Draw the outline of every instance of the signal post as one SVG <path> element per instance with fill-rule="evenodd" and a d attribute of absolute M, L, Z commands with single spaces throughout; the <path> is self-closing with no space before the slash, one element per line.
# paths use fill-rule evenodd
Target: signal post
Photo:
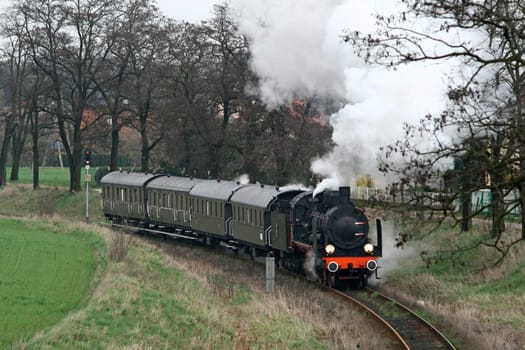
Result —
<path fill-rule="evenodd" d="M 91 181 L 90 167 L 91 163 L 91 151 L 89 150 L 85 150 L 84 152 L 85 160 L 84 158 L 85 170 L 85 174 L 86 194 L 86 222 L 89 223 L 89 184 Z"/>

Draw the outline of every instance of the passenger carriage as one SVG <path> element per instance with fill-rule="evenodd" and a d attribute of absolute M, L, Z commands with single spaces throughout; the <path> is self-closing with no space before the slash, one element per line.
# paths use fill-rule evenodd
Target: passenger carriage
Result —
<path fill-rule="evenodd" d="M 149 182 L 146 188 L 146 192 L 148 200 L 147 206 L 150 222 L 179 230 L 191 231 L 191 209 L 189 191 L 196 185 L 204 180 L 199 179 L 171 176 L 162 176 L 154 179 Z"/>
<path fill-rule="evenodd" d="M 123 220 L 141 221 L 145 221 L 147 217 L 147 213 L 145 203 L 147 199 L 144 189 L 147 183 L 159 176 L 153 174 L 128 172 L 120 171 L 116 171 L 108 174 L 102 178 L 101 183 L 102 190 L 101 197 L 103 211 L 106 217 L 111 218 L 113 222 L 119 222 Z"/>

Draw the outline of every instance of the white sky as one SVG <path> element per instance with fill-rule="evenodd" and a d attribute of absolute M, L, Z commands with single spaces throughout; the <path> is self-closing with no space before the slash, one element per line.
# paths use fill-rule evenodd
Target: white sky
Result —
<path fill-rule="evenodd" d="M 222 3 L 222 0 L 157 0 L 157 4 L 160 9 L 166 16 L 180 20 L 185 20 L 191 22 L 198 22 L 209 18 L 212 16 L 213 4 Z M 10 4 L 11 4 L 13 0 L 0 0 L 0 11 Z"/>
<path fill-rule="evenodd" d="M 180 20 L 185 20 L 191 22 L 198 22 L 212 17 L 213 4 L 223 3 L 219 0 L 157 0 L 158 6 L 160 9 L 166 16 Z"/>

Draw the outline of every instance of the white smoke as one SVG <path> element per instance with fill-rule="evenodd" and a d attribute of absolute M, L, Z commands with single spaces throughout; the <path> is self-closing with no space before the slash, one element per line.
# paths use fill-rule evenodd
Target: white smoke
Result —
<path fill-rule="evenodd" d="M 264 0 L 260 1 L 232 0 L 232 6 L 238 14 L 240 31 L 248 37 L 253 55 L 251 65 L 261 78 L 260 92 L 266 104 L 271 108 L 293 98 L 296 94 L 302 96 L 322 95 L 336 97 L 344 97 L 344 77 L 342 73 L 344 66 L 338 54 L 331 45 L 331 39 L 338 40 L 338 33 L 333 39 L 327 24 L 339 5 L 343 3 L 343 0 Z"/>
<path fill-rule="evenodd" d="M 249 38 L 253 56 L 251 64 L 261 79 L 260 93 L 269 107 L 288 101 L 295 96 L 326 96 L 334 98 L 342 98 L 349 102 L 330 118 L 334 128 L 333 141 L 337 144 L 333 151 L 312 163 L 312 170 L 325 178 L 317 192 L 326 188 L 336 188 L 340 185 L 353 185 L 357 177 L 370 174 L 378 184 L 382 179 L 377 170 L 377 159 L 380 146 L 393 143 L 403 137 L 403 122 L 415 123 L 427 113 L 439 113 L 444 107 L 445 80 L 442 73 L 450 69 L 442 65 L 409 65 L 393 70 L 367 65 L 355 55 L 350 44 L 340 41 L 344 30 L 358 30 L 368 34 L 374 32 L 375 14 L 379 13 L 388 14 L 395 10 L 398 1 L 316 0 L 266 0 L 262 1 L 232 0 L 231 6 L 239 16 L 239 30 Z"/>
<path fill-rule="evenodd" d="M 250 181 L 249 175 L 247 174 L 243 174 L 234 179 L 234 181 L 239 182 L 239 183 L 245 185 L 243 184 L 248 184 Z"/>

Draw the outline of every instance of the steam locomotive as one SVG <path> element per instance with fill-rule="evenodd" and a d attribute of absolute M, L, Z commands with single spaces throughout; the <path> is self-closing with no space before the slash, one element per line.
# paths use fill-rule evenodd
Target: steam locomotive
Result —
<path fill-rule="evenodd" d="M 356 284 L 362 287 L 366 286 L 369 276 L 375 273 L 377 278 L 378 259 L 382 254 L 381 221 L 376 220 L 377 236 L 374 244 L 369 238 L 369 223 L 367 217 L 350 201 L 350 187 L 342 187 L 337 191 L 324 191 L 314 197 L 312 192 L 299 189 L 285 189 L 259 184 L 243 184 L 235 181 L 209 180 L 145 173 L 114 171 L 101 178 L 101 193 L 102 207 L 105 217 L 114 224 L 130 225 L 174 237 L 199 240 L 210 246 L 221 245 L 236 249 L 244 249 L 253 256 L 272 254 L 278 265 L 291 270 L 300 271 L 312 278 L 318 279 L 330 286 Z"/>

